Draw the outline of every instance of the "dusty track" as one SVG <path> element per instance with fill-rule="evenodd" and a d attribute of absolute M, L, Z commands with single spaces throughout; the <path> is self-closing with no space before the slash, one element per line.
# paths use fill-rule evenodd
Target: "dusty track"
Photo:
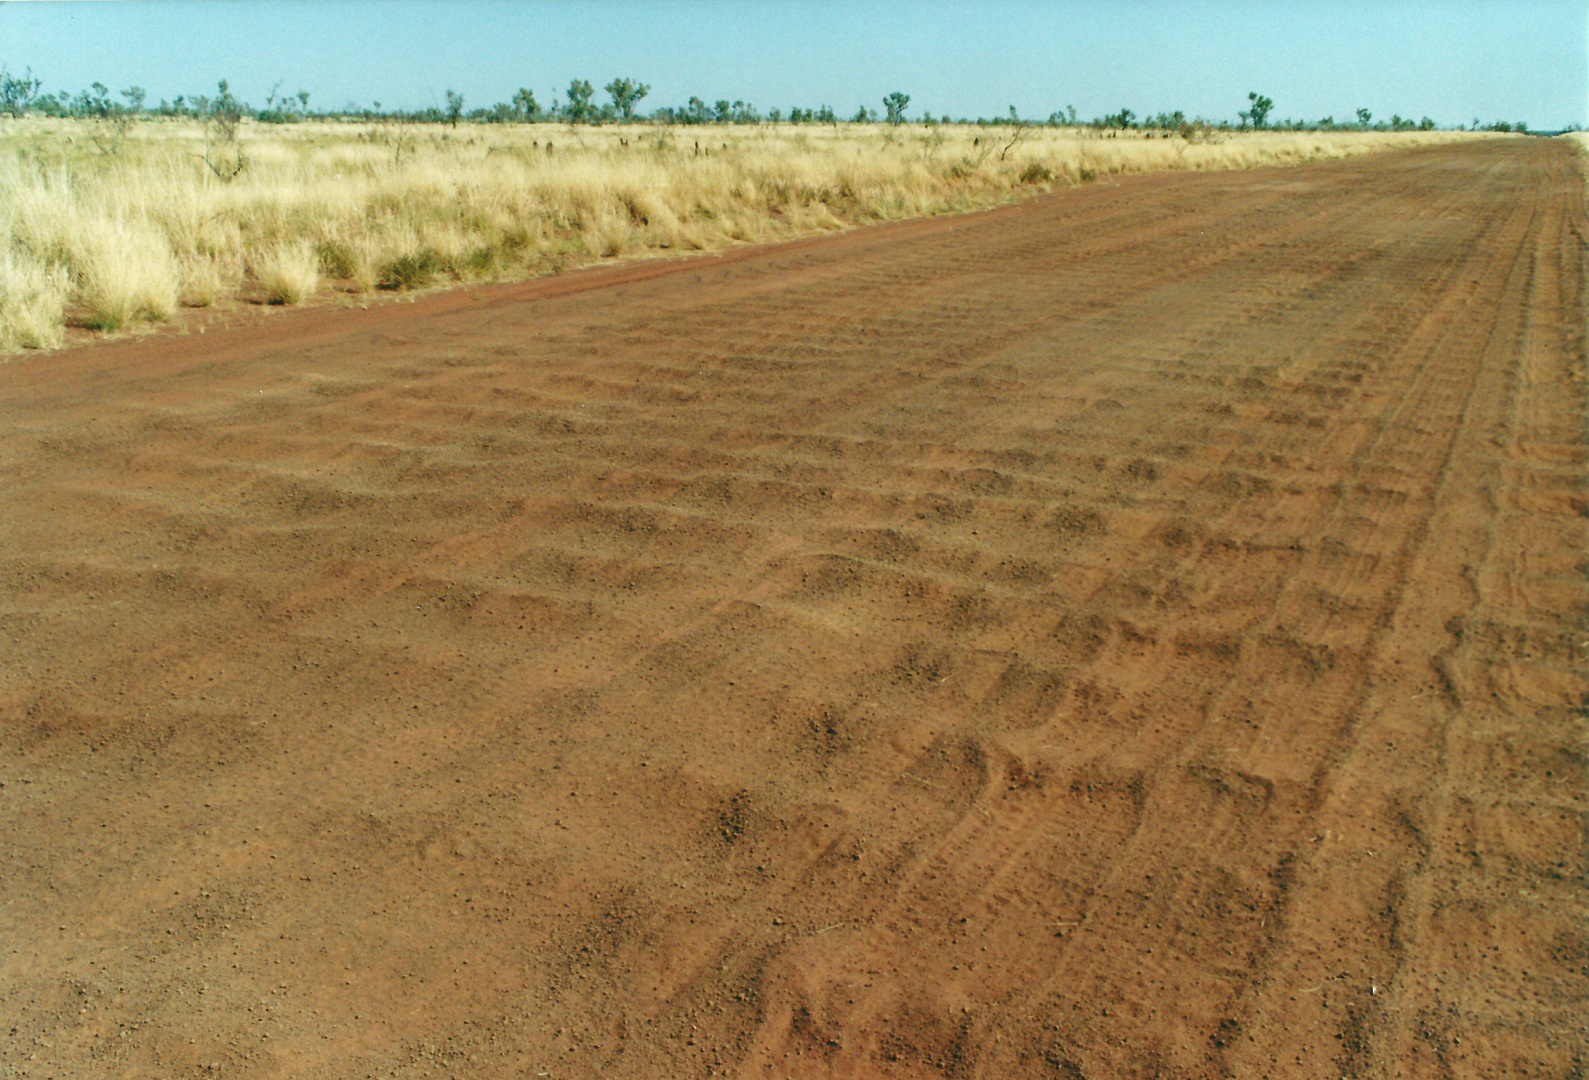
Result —
<path fill-rule="evenodd" d="M 680 265 L 627 268 L 353 314 L 279 315 L 254 328 L 27 358 L 0 371 L 0 1076 L 1094 1077 L 1576 1076 L 1585 1068 L 1585 490 L 1584 187 L 1559 142 L 1520 139 L 1287 170 L 1144 177 L 1006 208 Z"/>

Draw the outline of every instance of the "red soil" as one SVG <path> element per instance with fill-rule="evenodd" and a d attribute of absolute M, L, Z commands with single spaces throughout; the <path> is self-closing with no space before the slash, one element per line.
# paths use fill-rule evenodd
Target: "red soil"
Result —
<path fill-rule="evenodd" d="M 357 312 L 280 313 L 251 326 L 17 359 L 0 369 L 0 1071 L 6 1076 L 315 1077 L 1110 1077 L 1575 1076 L 1585 1067 L 1586 534 L 1585 185 L 1568 147 L 1519 138 L 1245 174 L 1143 176 L 999 209 L 718 257 L 580 273 Z"/>

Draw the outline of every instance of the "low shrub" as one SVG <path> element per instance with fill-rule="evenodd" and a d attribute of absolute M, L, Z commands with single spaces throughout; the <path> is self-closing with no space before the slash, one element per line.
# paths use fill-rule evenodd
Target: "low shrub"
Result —
<path fill-rule="evenodd" d="M 328 240 L 320 242 L 318 252 L 321 270 L 328 278 L 345 280 L 357 278 L 358 266 L 354 253 L 349 245 L 339 240 Z"/>
<path fill-rule="evenodd" d="M 401 255 L 382 264 L 376 281 L 381 289 L 410 289 L 422 287 L 434 281 L 445 269 L 442 260 L 434 250 L 424 249 L 416 252 Z"/>

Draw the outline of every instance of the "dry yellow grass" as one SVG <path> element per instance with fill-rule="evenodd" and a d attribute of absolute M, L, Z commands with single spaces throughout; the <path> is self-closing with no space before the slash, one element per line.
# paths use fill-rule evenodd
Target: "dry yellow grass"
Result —
<path fill-rule="evenodd" d="M 259 252 L 252 262 L 252 272 L 271 302 L 297 305 L 313 293 L 320 280 L 320 256 L 311 242 L 304 239 L 278 243 Z"/>
<path fill-rule="evenodd" d="M 1193 140 L 1070 129 L 911 125 L 574 128 L 556 125 L 430 127 L 320 122 L 281 127 L 246 124 L 241 137 L 250 163 L 240 177 L 225 183 L 203 163 L 203 129 L 193 122 L 148 121 L 135 126 L 114 154 L 101 153 L 81 121 L 0 120 L 0 350 L 53 346 L 67 317 L 105 329 L 169 317 L 179 304 L 223 304 L 240 292 L 284 303 L 300 303 L 328 277 L 364 291 L 533 275 L 591 259 L 718 247 L 830 231 L 865 222 L 979 208 L 1045 188 L 1137 171 L 1225 169 L 1309 161 L 1480 136 L 1457 133 L 1216 133 Z"/>
<path fill-rule="evenodd" d="M 27 348 L 50 348 L 60 344 L 62 337 L 62 315 L 69 290 L 67 275 L 63 268 L 16 255 L 8 248 L 0 248 L 0 353 Z"/>

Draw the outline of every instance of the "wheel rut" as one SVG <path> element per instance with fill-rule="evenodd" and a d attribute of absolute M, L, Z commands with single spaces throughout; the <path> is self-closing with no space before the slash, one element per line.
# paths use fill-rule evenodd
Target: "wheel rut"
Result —
<path fill-rule="evenodd" d="M 1514 138 L 1252 173 L 1138 177 L 979 213 L 662 265 L 617 267 L 358 312 L 286 314 L 219 334 L 112 344 L 0 366 L 0 940 L 0 1000 L 13 1024 L 0 1058 L 20 1075 L 739 1077 L 1563 1076 L 1582 1071 L 1586 764 L 1585 204 L 1582 165 L 1555 140 Z"/>

